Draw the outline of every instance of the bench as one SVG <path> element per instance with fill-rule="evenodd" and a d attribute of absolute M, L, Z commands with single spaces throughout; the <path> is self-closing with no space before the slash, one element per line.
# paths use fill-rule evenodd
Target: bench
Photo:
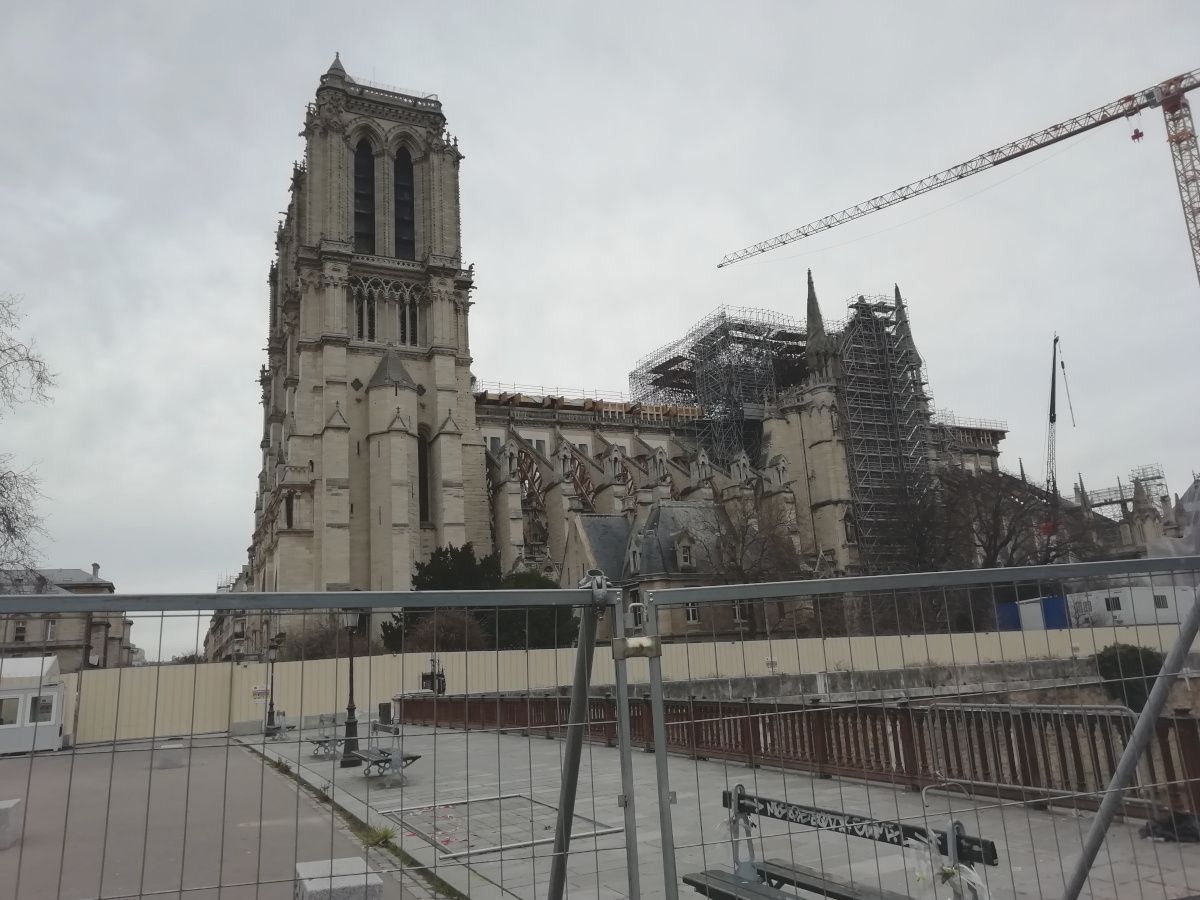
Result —
<path fill-rule="evenodd" d="M 373 748 L 366 748 L 348 751 L 348 755 L 360 759 L 364 764 L 363 776 L 368 777 L 375 777 L 394 773 L 399 774 L 403 777 L 402 772 L 422 757 L 421 755 L 402 752 L 389 752 Z"/>
<path fill-rule="evenodd" d="M 795 900 L 795 895 L 790 895 L 760 882 L 743 879 L 732 873 L 722 870 L 711 870 L 703 872 L 685 875 L 681 878 L 684 884 L 695 889 L 699 893 L 714 900 Z"/>
<path fill-rule="evenodd" d="M 786 885 L 818 896 L 844 900 L 911 900 L 907 895 L 869 885 L 844 882 L 816 869 L 780 859 L 755 860 L 750 815 L 759 816 L 901 847 L 928 845 L 952 863 L 998 865 L 998 855 L 994 842 L 966 834 L 960 822 L 952 822 L 948 831 L 859 816 L 842 812 L 749 795 L 740 784 L 722 793 L 722 806 L 728 810 L 734 871 L 712 870 L 683 876 L 683 882 L 705 896 L 719 900 L 784 900 L 797 896 L 779 890 Z M 739 845 L 744 842 L 746 859 L 742 859 Z"/>
<path fill-rule="evenodd" d="M 774 859 L 756 863 L 756 869 L 765 882 L 774 888 L 790 885 L 835 900 L 863 900 L 867 898 L 874 900 L 912 900 L 908 895 L 860 884 L 851 884 L 831 878 L 820 870 L 783 860 Z"/>
<path fill-rule="evenodd" d="M 340 746 L 345 742 L 345 738 L 329 736 L 325 737 L 306 738 L 306 741 L 313 745 L 312 754 L 313 758 L 328 759 L 336 759 L 339 754 Z"/>

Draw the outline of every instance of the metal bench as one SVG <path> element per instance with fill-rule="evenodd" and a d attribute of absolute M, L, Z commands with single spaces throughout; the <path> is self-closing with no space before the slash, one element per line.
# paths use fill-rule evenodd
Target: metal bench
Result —
<path fill-rule="evenodd" d="M 414 754 L 397 751 L 390 752 L 368 747 L 361 749 L 348 751 L 348 755 L 359 759 L 364 763 L 363 776 L 368 777 L 374 777 L 392 774 L 400 774 L 403 779 L 403 771 L 421 758 L 421 754 Z"/>
<path fill-rule="evenodd" d="M 307 738 L 306 742 L 313 745 L 312 757 L 322 759 L 336 759 L 339 755 L 341 745 L 345 743 L 345 738 L 332 736 L 325 737 L 319 736 L 312 738 Z"/>
<path fill-rule="evenodd" d="M 714 900 L 795 900 L 795 895 L 790 895 L 760 882 L 746 879 L 724 870 L 710 870 L 704 872 L 685 875 L 681 878 L 684 884 L 693 888 L 699 893 Z"/>
<path fill-rule="evenodd" d="M 779 890 L 786 885 L 818 896 L 844 900 L 911 900 L 907 895 L 869 885 L 844 882 L 816 869 L 780 859 L 756 861 L 751 836 L 751 814 L 901 847 L 928 845 L 953 863 L 998 865 L 998 856 L 994 842 L 965 834 L 961 822 L 953 821 L 947 831 L 859 816 L 842 812 L 749 795 L 740 784 L 731 791 L 723 791 L 722 806 L 728 810 L 733 858 L 733 871 L 713 870 L 683 876 L 683 882 L 705 896 L 719 900 L 785 900 L 796 896 Z M 744 841 L 747 858 L 742 859 L 739 846 Z"/>

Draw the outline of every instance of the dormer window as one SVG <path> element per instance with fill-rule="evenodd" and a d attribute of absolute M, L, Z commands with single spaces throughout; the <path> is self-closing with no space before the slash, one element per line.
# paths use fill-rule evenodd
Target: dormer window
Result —
<path fill-rule="evenodd" d="M 679 550 L 680 554 L 680 562 L 681 566 L 691 566 L 693 562 L 692 546 L 685 544 L 680 546 Z"/>
<path fill-rule="evenodd" d="M 640 568 L 640 551 L 635 547 L 630 550 L 630 560 L 631 570 L 634 572 L 638 572 Z"/>

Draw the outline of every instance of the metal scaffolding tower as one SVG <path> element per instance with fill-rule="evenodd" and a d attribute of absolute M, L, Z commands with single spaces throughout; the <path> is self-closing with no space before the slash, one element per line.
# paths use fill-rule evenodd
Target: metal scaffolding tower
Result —
<path fill-rule="evenodd" d="M 837 394 L 847 453 L 853 514 L 862 565 L 871 573 L 894 571 L 901 549 L 898 544 L 907 509 L 929 491 L 931 454 L 930 399 L 926 391 L 921 360 L 913 343 L 903 311 L 887 297 L 859 297 L 848 305 L 852 313 L 838 336 L 840 352 L 840 374 Z"/>
<path fill-rule="evenodd" d="M 848 303 L 850 318 L 841 322 L 826 322 L 826 330 L 838 348 L 837 400 L 846 450 L 852 508 L 848 530 L 859 545 L 860 560 L 868 572 L 887 572 L 896 569 L 905 512 L 931 488 L 931 462 L 937 442 L 931 428 L 931 410 L 920 356 L 915 348 L 902 302 L 891 298 L 859 296 Z M 764 310 L 722 307 L 695 325 L 685 336 L 662 347 L 640 360 L 630 375 L 630 394 L 635 403 L 698 404 L 704 409 L 697 438 L 715 463 L 726 464 L 744 448 L 753 460 L 761 446 L 761 426 L 768 404 L 784 389 L 802 384 L 807 374 L 805 326 L 791 317 Z"/>
<path fill-rule="evenodd" d="M 699 404 L 703 409 L 698 438 L 714 462 L 725 466 L 744 448 L 753 460 L 761 447 L 761 428 L 767 405 L 780 389 L 801 382 L 804 372 L 804 328 L 797 319 L 772 311 L 722 306 L 691 328 L 685 336 L 662 347 L 637 362 L 629 377 L 631 399 L 636 403 Z"/>
<path fill-rule="evenodd" d="M 1150 503 L 1157 505 L 1162 497 L 1169 495 L 1163 467 L 1159 464 L 1148 464 L 1132 469 L 1127 484 L 1119 482 L 1117 486 L 1087 491 L 1088 504 L 1094 510 L 1120 505 L 1122 514 L 1128 513 L 1134 497 L 1135 486 L 1140 482 Z"/>

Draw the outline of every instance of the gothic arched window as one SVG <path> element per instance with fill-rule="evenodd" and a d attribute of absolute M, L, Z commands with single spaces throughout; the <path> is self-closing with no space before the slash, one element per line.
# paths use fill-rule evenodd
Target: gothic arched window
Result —
<path fill-rule="evenodd" d="M 356 146 L 354 157 L 354 251 L 360 253 L 375 254 L 375 188 L 374 153 L 369 141 L 364 138 Z"/>
<path fill-rule="evenodd" d="M 429 450 L 428 439 L 424 433 L 420 433 L 417 440 L 418 462 L 418 486 L 419 520 L 422 524 L 430 521 L 429 459 Z"/>
<path fill-rule="evenodd" d="M 414 170 L 411 156 L 407 148 L 401 146 L 394 159 L 394 178 L 395 256 L 400 259 L 415 260 L 415 209 Z"/>

